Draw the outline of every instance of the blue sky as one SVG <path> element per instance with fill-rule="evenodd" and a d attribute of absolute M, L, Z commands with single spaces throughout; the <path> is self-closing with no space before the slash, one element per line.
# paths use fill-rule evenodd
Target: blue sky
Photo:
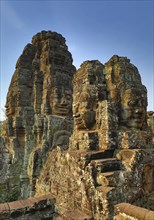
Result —
<path fill-rule="evenodd" d="M 15 69 L 16 62 L 26 44 L 31 42 L 32 36 L 41 31 L 42 30 L 51 30 L 62 34 L 66 39 L 66 43 L 73 57 L 74 65 L 78 68 L 83 61 L 88 60 L 97 59 L 103 63 L 107 62 L 114 54 L 121 56 L 126 56 L 131 59 L 131 62 L 138 67 L 143 83 L 148 88 L 148 110 L 154 110 L 153 100 L 154 86 L 154 60 L 154 22 L 153 24 L 154 11 L 153 0 L 136 0 L 122 1 L 115 0 L 101 1 L 84 1 L 80 0 L 76 1 L 42 1 L 27 1 L 12 1 L 1 0 L 1 26 L 0 33 L 1 39 L 0 44 L 1 52 L 0 67 L 1 93 L 0 100 L 1 108 L 4 109 L 8 88 Z M 3 118 L 3 112 L 1 112 L 1 118 Z"/>

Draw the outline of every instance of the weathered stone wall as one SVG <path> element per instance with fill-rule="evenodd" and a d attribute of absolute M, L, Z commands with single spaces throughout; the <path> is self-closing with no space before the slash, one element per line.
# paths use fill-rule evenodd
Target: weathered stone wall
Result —
<path fill-rule="evenodd" d="M 93 217 L 96 219 L 110 218 L 108 215 L 113 215 L 108 211 L 110 205 L 108 201 L 113 195 L 112 191 L 113 187 L 102 187 L 105 191 L 95 188 L 99 185 L 95 181 L 95 177 L 97 169 L 92 163 L 92 156 L 85 152 L 77 151 L 61 152 L 60 149 L 56 149 L 50 153 L 50 154 L 42 172 L 36 184 L 36 196 L 45 194 L 50 193 L 56 197 L 56 204 L 59 211 L 62 216 L 65 215 L 65 211 L 80 210 L 83 214 L 83 216 L 86 215 Z"/>
<path fill-rule="evenodd" d="M 88 189 L 94 186 L 91 182 L 93 182 L 92 176 L 88 173 L 91 171 L 84 171 L 85 161 L 82 157 L 82 153 L 73 152 L 67 153 L 69 152 L 61 152 L 60 149 L 56 149 L 51 152 L 45 165 L 42 173 L 36 184 L 36 195 L 42 195 L 45 193 L 50 193 L 55 196 L 56 196 L 56 200 L 59 208 L 63 210 L 74 210 L 72 209 L 87 210 L 88 212 L 90 206 L 89 202 L 87 198 L 88 195 L 84 194 L 85 192 L 85 182 L 88 187 L 86 188 Z"/>
<path fill-rule="evenodd" d="M 124 150 L 115 152 L 115 157 L 110 158 L 113 152 L 111 150 L 105 151 L 73 151 L 63 152 L 59 149 L 54 149 L 50 154 L 42 172 L 36 184 L 36 196 L 51 193 L 56 197 L 56 203 L 59 211 L 62 215 L 68 210 L 79 210 L 95 219 L 112 219 L 113 215 L 113 206 L 121 202 L 127 202 L 139 205 L 147 208 L 152 209 L 153 205 L 152 197 L 148 196 L 153 192 L 154 178 L 153 174 L 154 172 L 152 152 L 148 152 L 144 150 Z M 145 204 L 141 203 L 144 196 L 147 195 Z"/>

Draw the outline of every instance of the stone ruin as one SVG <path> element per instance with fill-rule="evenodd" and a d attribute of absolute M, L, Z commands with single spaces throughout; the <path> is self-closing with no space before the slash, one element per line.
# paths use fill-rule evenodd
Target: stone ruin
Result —
<path fill-rule="evenodd" d="M 65 39 L 59 34 L 49 31 L 42 31 L 33 37 L 32 44 L 28 44 L 19 58 L 16 65 L 16 69 L 11 81 L 7 96 L 6 109 L 7 120 L 3 124 L 4 128 L 1 140 L 1 155 L 0 173 L 2 177 L 0 183 L 1 198 L 0 202 L 9 202 L 15 200 L 39 198 L 41 196 L 50 195 L 57 200 L 53 202 L 56 207 L 52 212 L 51 216 L 41 217 L 29 214 L 25 210 L 20 212 L 19 219 L 70 219 L 74 220 L 85 219 L 107 220 L 113 219 L 117 220 L 124 219 L 143 219 L 152 220 L 154 214 L 153 210 L 154 204 L 153 198 L 154 194 L 154 129 L 153 112 L 147 112 L 147 88 L 142 84 L 140 75 L 137 68 L 132 64 L 128 58 L 115 55 L 104 65 L 97 60 L 85 61 L 77 71 L 73 65 L 72 57 L 65 43 Z M 133 212 L 126 211 L 128 202 L 133 209 L 143 212 L 141 216 Z M 0 213 L 4 214 L 5 207 L 12 207 L 10 202 L 8 205 L 0 205 Z M 16 213 L 11 217 L 2 219 L 17 219 Z M 42 208 L 38 211 L 42 214 Z M 24 205 L 28 209 L 29 205 Z M 51 206 L 46 205 L 47 209 Z"/>

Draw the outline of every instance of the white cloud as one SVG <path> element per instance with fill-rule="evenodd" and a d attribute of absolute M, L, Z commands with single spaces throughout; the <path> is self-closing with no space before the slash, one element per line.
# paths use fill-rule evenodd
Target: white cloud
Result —
<path fill-rule="evenodd" d="M 17 29 L 20 30 L 23 28 L 23 24 L 20 18 L 17 13 L 11 5 L 10 3 L 9 5 L 9 1 L 1 1 L 1 14 L 2 22 L 6 23 L 12 26 L 12 27 Z"/>

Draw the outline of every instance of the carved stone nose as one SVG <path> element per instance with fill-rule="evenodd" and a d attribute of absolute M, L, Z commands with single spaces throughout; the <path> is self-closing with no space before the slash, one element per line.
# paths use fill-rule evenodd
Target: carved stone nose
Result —
<path fill-rule="evenodd" d="M 135 113 L 138 113 L 140 111 L 137 109 L 136 108 Z"/>
<path fill-rule="evenodd" d="M 66 104 L 66 99 L 63 98 L 61 101 L 61 104 Z"/>
<path fill-rule="evenodd" d="M 143 112 L 141 108 L 139 108 L 135 110 L 135 113 L 142 113 Z"/>

